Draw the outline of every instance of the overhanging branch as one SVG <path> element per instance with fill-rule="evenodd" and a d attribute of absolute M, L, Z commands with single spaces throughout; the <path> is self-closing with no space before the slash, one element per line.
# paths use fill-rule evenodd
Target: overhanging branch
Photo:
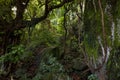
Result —
<path fill-rule="evenodd" d="M 44 14 L 41 16 L 37 18 L 33 18 L 30 20 L 24 20 L 21 22 L 17 23 L 15 27 L 11 29 L 13 30 L 12 31 L 16 30 L 17 29 L 18 30 L 24 28 L 28 26 L 34 26 L 47 18 L 47 17 L 52 10 L 56 9 L 61 7 L 67 3 L 69 3 L 75 0 L 65 0 L 59 4 L 50 6 L 48 6 L 49 1 L 47 0 L 45 2 L 45 7 Z"/>
<path fill-rule="evenodd" d="M 32 21 L 27 21 L 29 25 L 29 22 L 31 24 L 30 27 L 31 25 L 34 26 L 40 22 L 47 18 L 48 14 L 53 10 L 57 8 L 58 8 L 62 7 L 64 4 L 74 1 L 72 0 L 65 0 L 59 4 L 58 5 L 48 6 L 47 2 L 48 4 L 48 0 L 46 0 L 45 6 L 45 10 L 44 14 L 40 17 L 38 18 L 34 18 L 30 20 Z M 25 23 L 26 23 L 26 22 L 25 21 Z"/>

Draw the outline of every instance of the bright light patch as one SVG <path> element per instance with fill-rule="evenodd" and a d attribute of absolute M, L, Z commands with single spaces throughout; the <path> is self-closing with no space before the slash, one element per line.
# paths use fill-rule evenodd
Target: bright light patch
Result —
<path fill-rule="evenodd" d="M 14 15 L 16 16 L 16 13 L 17 9 L 15 5 L 12 9 Z"/>

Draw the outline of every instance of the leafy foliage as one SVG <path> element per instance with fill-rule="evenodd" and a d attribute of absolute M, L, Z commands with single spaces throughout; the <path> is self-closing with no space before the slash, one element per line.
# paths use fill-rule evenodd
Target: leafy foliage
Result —
<path fill-rule="evenodd" d="M 7 73 L 4 74 L 9 76 L 7 77 L 14 76 L 13 78 L 17 78 L 21 80 L 73 80 L 71 79 L 77 80 L 81 79 L 79 74 L 85 75 L 90 80 L 98 80 L 99 75 L 95 73 L 101 70 L 103 77 L 106 69 L 108 71 L 107 75 L 109 80 L 118 79 L 120 78 L 120 74 L 119 72 L 120 67 L 119 56 L 120 50 L 119 52 L 120 42 L 120 27 L 119 29 L 120 21 L 120 15 L 119 17 L 120 11 L 120 0 L 103 0 L 105 1 L 99 0 L 0 0 L 0 9 L 1 7 L 0 16 L 0 58 L 1 68 L 7 65 L 11 64 L 11 66 L 8 66 L 5 71 L 12 69 Z M 12 71 L 13 63 L 17 67 L 16 71 Z M 91 71 L 83 70 L 85 66 Z M 0 75 L 0 79 L 6 80 L 6 78 L 1 78 Z M 1 75 L 4 70 L 3 70 L 1 69 Z M 35 73 L 30 75 L 30 71 L 31 72 Z M 72 66 L 73 63 L 76 66 Z M 105 70 L 102 72 L 103 68 Z M 85 74 L 89 73 L 89 75 Z M 77 70 L 76 67 L 74 67 L 77 66 Z"/>
<path fill-rule="evenodd" d="M 33 80 L 37 80 L 41 79 L 46 80 L 47 79 L 48 80 L 52 80 L 59 79 L 68 80 L 67 77 L 66 75 L 65 77 L 66 73 L 65 75 L 65 70 L 64 70 L 62 65 L 58 62 L 57 61 L 55 57 L 49 56 L 48 56 L 47 60 L 43 62 L 43 60 L 40 65 L 40 69 L 36 72 L 39 72 L 37 74 L 33 79 Z"/>
<path fill-rule="evenodd" d="M 98 80 L 96 75 L 92 74 L 89 76 L 88 75 L 88 80 Z"/>
<path fill-rule="evenodd" d="M 9 61 L 15 63 L 16 63 L 22 59 L 23 57 L 21 56 L 25 54 L 24 53 L 25 50 L 23 45 L 20 45 L 12 47 L 10 52 L 0 57 L 0 61 L 2 62 L 6 62 Z"/>

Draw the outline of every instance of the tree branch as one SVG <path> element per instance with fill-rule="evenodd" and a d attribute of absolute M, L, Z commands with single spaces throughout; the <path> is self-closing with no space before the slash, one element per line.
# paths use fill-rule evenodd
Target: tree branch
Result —
<path fill-rule="evenodd" d="M 53 10 L 57 8 L 59 8 L 63 6 L 64 4 L 74 1 L 72 0 L 65 0 L 59 4 L 58 5 L 54 5 L 49 7 L 48 4 L 48 0 L 46 0 L 45 7 L 45 11 L 43 15 L 44 16 L 42 16 L 38 18 L 34 18 L 30 20 L 32 21 L 27 21 L 29 25 L 29 23 L 33 26 L 34 24 L 34 26 L 40 22 L 47 18 L 48 14 Z M 26 23 L 26 22 L 25 21 L 25 23 Z"/>
<path fill-rule="evenodd" d="M 9 28 L 11 29 L 10 32 L 14 32 L 12 31 L 17 30 L 24 28 L 28 26 L 34 26 L 40 22 L 46 19 L 50 12 L 55 9 L 58 8 L 59 8 L 66 4 L 67 3 L 74 1 L 75 0 L 65 0 L 59 4 L 58 5 L 48 6 L 49 1 L 47 0 L 45 2 L 45 8 L 44 13 L 41 17 L 37 18 L 32 18 L 30 21 L 26 20 L 22 20 L 22 21 L 18 19 L 23 19 L 23 16 L 24 10 L 21 11 L 21 14 L 19 11 L 16 13 L 20 15 L 17 15 L 15 20 L 17 20 L 17 25 L 16 23 L 14 27 L 11 28 L 13 29 Z M 27 2 L 27 3 L 24 7 L 25 10 L 25 6 L 26 8 L 28 3 L 29 1 L 30 0 L 26 0 Z M 21 6 L 19 5 L 20 8 L 17 9 L 20 9 L 22 7 L 22 3 Z M 19 2 L 19 1 L 21 0 L 17 1 Z M 21 3 L 19 3 L 19 4 L 20 4 Z M 20 18 L 20 16 L 21 16 L 21 17 Z"/>
<path fill-rule="evenodd" d="M 97 71 L 101 69 L 104 65 L 106 61 L 107 55 L 107 43 L 106 38 L 105 27 L 104 18 L 104 14 L 101 2 L 101 0 L 98 0 L 99 7 L 101 12 L 101 18 L 102 30 L 104 45 L 103 43 L 104 46 L 104 49 L 105 55 L 103 55 L 103 60 L 101 65 L 99 66 L 97 67 L 99 68 L 94 69 Z"/>

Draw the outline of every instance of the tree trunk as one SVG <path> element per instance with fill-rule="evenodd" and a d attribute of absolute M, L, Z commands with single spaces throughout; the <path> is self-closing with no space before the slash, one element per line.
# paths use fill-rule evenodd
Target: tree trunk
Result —
<path fill-rule="evenodd" d="M 99 80 L 106 80 L 107 75 L 106 77 L 106 71 L 104 66 L 99 70 L 94 73 L 97 75 L 97 76 Z"/>

